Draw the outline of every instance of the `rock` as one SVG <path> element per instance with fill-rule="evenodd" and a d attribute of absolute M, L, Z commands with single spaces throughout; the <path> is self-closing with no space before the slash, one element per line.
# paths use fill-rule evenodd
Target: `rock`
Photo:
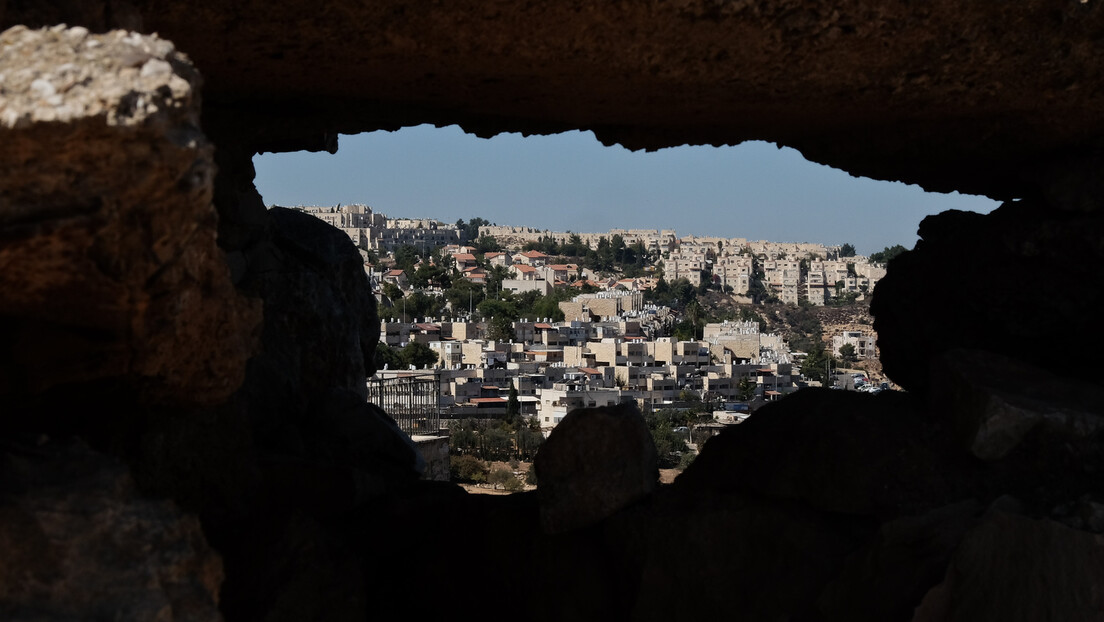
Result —
<path fill-rule="evenodd" d="M 539 486 L 541 526 L 548 533 L 560 533 L 582 528 L 597 522 L 651 494 L 658 486 L 657 456 L 654 444 L 643 418 L 635 404 L 612 407 L 574 410 L 564 417 L 541 448 L 534 460 Z"/>
<path fill-rule="evenodd" d="M 146 499 L 136 494 L 125 466 L 76 442 L 42 439 L 37 442 L 7 443 L 0 449 L 0 544 L 4 551 L 4 563 L 0 565 L 0 617 L 11 620 L 59 620 L 88 619 L 193 622 L 222 620 L 217 604 L 223 575 L 221 559 L 207 545 L 198 520 L 181 513 L 172 502 Z"/>
<path fill-rule="evenodd" d="M 933 412 L 948 418 L 963 446 L 983 460 L 995 460 L 1005 457 L 1031 433 L 1047 435 L 1051 439 L 1046 443 L 1053 447 L 1074 447 L 1093 443 L 1104 431 L 1104 388 L 1054 375 L 1048 370 L 990 352 L 956 349 L 945 352 L 934 361 L 932 375 L 941 377 L 941 382 L 932 387 L 930 401 Z M 1083 453 L 1097 455 L 1095 449 Z"/>
<path fill-rule="evenodd" d="M 1005 622 L 1047 620 L 1104 620 L 1104 608 L 1099 589 L 1104 582 L 1104 543 L 1098 535 L 1074 530 L 1049 519 L 1034 519 L 992 510 L 979 525 L 965 534 L 941 583 L 928 592 L 912 618 L 914 622 L 942 621 Z"/>
<path fill-rule="evenodd" d="M 248 357 L 254 353 L 261 308 L 234 291 L 222 252 L 215 245 L 216 217 L 212 203 L 212 147 L 199 129 L 199 77 L 193 66 L 167 40 L 118 31 L 95 36 L 83 28 L 32 30 L 16 26 L 0 35 L 0 132 L 5 146 L 0 155 L 0 285 L 6 293 L 0 302 L 2 357 L 0 395 L 34 395 L 56 386 L 102 380 L 122 381 L 149 403 L 211 404 L 223 400 L 241 385 Z"/>
<path fill-rule="evenodd" d="M 483 137 L 502 132 L 549 133 L 592 129 L 602 143 L 649 150 L 686 144 L 729 145 L 763 139 L 799 149 L 806 158 L 863 176 L 921 184 L 926 190 L 965 192 L 1003 198 L 1033 196 L 1040 187 L 1059 200 L 1067 194 L 1048 190 L 1071 171 L 1091 193 L 1098 168 L 1069 166 L 1100 155 L 1103 47 L 1097 35 L 1104 22 L 1093 2 L 1032 3 L 1012 10 L 1000 3 L 929 2 L 923 8 L 864 0 L 805 4 L 702 0 L 656 3 L 598 4 L 582 0 L 538 4 L 507 0 L 465 0 L 415 9 L 402 0 L 335 0 L 322 10 L 311 0 L 243 0 L 234 9 L 179 0 L 55 0 L 51 2 L 5 2 L 0 25 L 80 23 L 93 30 L 136 24 L 175 41 L 205 72 L 212 109 L 232 110 L 240 120 L 244 146 L 256 151 L 333 149 L 333 136 L 428 123 L 460 126 Z"/>
<path fill-rule="evenodd" d="M 805 389 L 761 408 L 746 421 L 709 440 L 693 463 L 677 478 L 673 486 L 691 491 L 712 491 L 762 495 L 771 499 L 802 503 L 821 511 L 857 515 L 893 516 L 923 513 L 973 495 L 970 466 L 957 457 L 946 432 L 924 416 L 923 405 L 914 397 L 898 391 L 873 395 L 823 389 Z"/>
<path fill-rule="evenodd" d="M 818 600 L 818 608 L 826 620 L 907 620 L 926 593 L 942 580 L 949 562 L 965 532 L 974 525 L 984 506 L 976 501 L 970 500 L 933 510 L 924 515 L 903 517 L 881 524 L 876 536 L 846 561 L 841 572 L 825 587 Z"/>
<path fill-rule="evenodd" d="M 1045 215 L 1046 206 L 1028 199 L 1006 203 L 988 215 L 951 211 L 923 219 L 916 248 L 895 258 L 888 266 L 887 276 L 877 283 L 871 304 L 884 372 L 908 391 L 926 394 L 941 378 L 931 376 L 932 365 L 942 353 L 955 349 L 984 350 L 1030 364 L 1040 360 L 1061 358 L 1064 375 L 1096 385 L 1103 369 L 1095 349 L 1060 340 L 1056 342 L 1037 341 L 1040 334 L 1053 329 L 1072 336 L 1093 335 L 1098 331 L 1096 316 L 1104 304 L 1104 272 L 1095 268 L 1104 261 L 1104 217 L 1097 212 L 1057 211 Z"/>
<path fill-rule="evenodd" d="M 695 620 L 817 620 L 817 600 L 825 585 L 840 572 L 845 560 L 869 534 L 869 527 L 795 505 L 743 494 L 696 491 L 692 494 L 665 486 L 649 502 L 620 513 L 604 523 L 604 546 L 612 557 L 618 553 L 624 556 L 616 576 L 629 585 L 606 596 L 628 601 L 618 609 L 626 620 L 654 621 L 678 619 Z M 561 573 L 570 573 L 570 558 L 561 560 Z"/>

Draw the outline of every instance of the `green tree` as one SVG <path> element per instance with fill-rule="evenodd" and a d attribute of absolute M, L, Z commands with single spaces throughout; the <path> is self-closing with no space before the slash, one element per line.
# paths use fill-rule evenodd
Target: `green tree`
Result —
<path fill-rule="evenodd" d="M 887 264 L 891 260 L 897 256 L 909 250 L 899 244 L 892 247 L 885 247 L 883 251 L 876 252 L 869 256 L 871 262 Z"/>
<path fill-rule="evenodd" d="M 403 245 L 394 250 L 395 265 L 397 269 L 402 269 L 407 273 L 408 277 L 416 272 L 414 268 L 415 264 L 420 258 L 418 250 L 413 245 Z"/>
<path fill-rule="evenodd" d="M 676 422 L 673 411 L 664 410 L 644 416 L 657 451 L 658 460 L 660 468 L 674 468 L 678 465 L 682 454 L 688 451 L 685 435 L 675 433 L 674 429 Z"/>
<path fill-rule="evenodd" d="M 391 282 L 384 282 L 381 287 L 382 292 L 387 298 L 393 302 L 400 300 L 404 295 L 401 289 L 395 284 Z"/>
<path fill-rule="evenodd" d="M 484 300 L 485 294 L 483 289 L 480 285 L 473 283 L 467 279 L 460 278 L 453 281 L 452 286 L 444 292 L 443 296 L 445 300 L 449 305 L 454 316 L 466 314 L 470 306 L 473 308 Z"/>
<path fill-rule="evenodd" d="M 844 243 L 841 247 L 839 253 L 839 257 L 843 258 L 852 257 L 856 256 L 856 250 L 854 246 L 849 243 Z"/>
<path fill-rule="evenodd" d="M 839 356 L 841 364 L 847 367 L 849 367 L 856 362 L 857 358 L 855 348 L 853 344 L 848 343 L 843 345 L 839 348 Z"/>
<path fill-rule="evenodd" d="M 801 373 L 808 379 L 821 382 L 826 385 L 830 379 L 829 372 L 837 363 L 830 353 L 826 352 L 822 345 L 810 351 L 802 363 L 800 369 Z"/>
<path fill-rule="evenodd" d="M 534 457 L 544 441 L 544 437 L 540 429 L 540 425 L 536 418 L 532 418 L 526 423 L 519 425 L 515 433 L 515 440 L 517 453 L 522 459 L 530 460 Z"/>
<path fill-rule="evenodd" d="M 398 369 L 402 369 L 406 367 L 399 353 L 393 348 L 383 342 L 376 344 L 374 355 L 374 362 L 376 369 L 382 370 L 386 368 L 391 370 Z"/>
<path fill-rule="evenodd" d="M 439 359 L 438 353 L 425 344 L 418 342 L 410 342 L 403 349 L 400 354 L 400 358 L 405 367 L 412 365 L 416 368 L 420 369 L 435 365 Z"/>
<path fill-rule="evenodd" d="M 518 320 L 520 316 L 517 305 L 507 300 L 488 298 L 479 303 L 477 307 L 482 317 L 494 319 L 503 318 L 512 322 Z"/>
<path fill-rule="evenodd" d="M 489 469 L 485 463 L 474 456 L 469 455 L 450 456 L 450 476 L 453 480 L 477 483 L 481 483 L 486 482 L 489 474 Z"/>
<path fill-rule="evenodd" d="M 495 237 L 483 235 L 485 236 L 479 236 L 474 245 L 476 253 L 484 254 L 490 252 L 499 252 L 503 250 L 501 245 Z"/>
<path fill-rule="evenodd" d="M 520 403 L 516 386 L 511 381 L 508 397 L 506 412 L 507 419 L 511 420 L 520 414 Z"/>
<path fill-rule="evenodd" d="M 511 434 L 505 428 L 496 425 L 485 430 L 482 435 L 482 455 L 484 459 L 495 460 L 506 460 L 511 456 L 512 450 Z"/>
<path fill-rule="evenodd" d="M 756 383 L 752 383 L 748 377 L 743 377 L 738 384 L 737 389 L 738 396 L 741 401 L 749 401 L 754 397 L 757 387 Z"/>
<path fill-rule="evenodd" d="M 513 326 L 513 321 L 505 316 L 498 316 L 492 318 L 488 323 L 487 335 L 489 339 L 497 341 L 512 341 L 516 336 Z"/>

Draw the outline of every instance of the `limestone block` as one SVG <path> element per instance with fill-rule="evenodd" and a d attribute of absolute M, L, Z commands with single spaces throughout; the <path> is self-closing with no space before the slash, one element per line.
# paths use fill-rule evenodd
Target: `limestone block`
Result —
<path fill-rule="evenodd" d="M 213 148 L 200 130 L 200 77 L 186 57 L 161 38 L 117 31 L 95 36 L 82 27 L 33 30 L 17 26 L 0 34 L 0 210 L 0 317 L 4 318 L 0 395 L 39 392 L 56 385 L 123 377 L 148 401 L 217 402 L 239 387 L 260 320 L 260 304 L 241 298 L 232 287 L 224 256 L 215 244 L 217 217 L 212 205 Z"/>
<path fill-rule="evenodd" d="M 559 533 L 581 528 L 599 521 L 652 493 L 658 485 L 658 471 L 656 450 L 646 425 L 638 409 L 632 404 L 606 408 L 580 409 L 570 412 L 555 429 L 538 453 L 534 462 L 539 484 L 541 526 L 548 533 Z"/>

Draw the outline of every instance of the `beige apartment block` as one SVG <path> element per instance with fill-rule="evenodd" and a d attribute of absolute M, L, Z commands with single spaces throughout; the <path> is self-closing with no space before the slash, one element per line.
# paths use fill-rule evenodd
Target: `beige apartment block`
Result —
<path fill-rule="evenodd" d="M 731 352 L 735 358 L 748 359 L 758 361 L 760 352 L 760 338 L 758 322 L 754 322 L 724 321 L 726 322 L 706 324 L 703 330 L 703 340 L 709 344 L 721 347 Z"/>
<path fill-rule="evenodd" d="M 570 301 L 560 302 L 559 306 L 568 321 L 586 321 L 594 317 L 602 318 L 619 316 L 627 312 L 639 311 L 643 309 L 643 294 L 636 292 L 612 291 L 592 294 L 584 294 L 577 296 Z"/>
<path fill-rule="evenodd" d="M 833 336 L 832 341 L 832 351 L 834 355 L 838 356 L 840 347 L 846 344 L 851 344 L 855 349 L 856 356 L 860 358 L 873 358 L 877 356 L 876 349 L 876 336 L 859 331 L 846 331 L 839 335 Z"/>

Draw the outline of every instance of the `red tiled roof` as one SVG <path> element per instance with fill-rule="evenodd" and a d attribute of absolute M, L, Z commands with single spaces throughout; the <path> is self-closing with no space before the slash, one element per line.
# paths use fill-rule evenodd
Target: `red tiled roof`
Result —
<path fill-rule="evenodd" d="M 500 397 L 491 397 L 489 398 L 473 398 L 469 400 L 472 403 L 479 404 L 500 403 L 504 403 L 508 400 Z"/>
<path fill-rule="evenodd" d="M 385 276 L 398 276 L 404 274 L 404 271 L 400 269 L 394 269 L 387 272 Z"/>
<path fill-rule="evenodd" d="M 549 256 L 539 251 L 528 251 L 521 253 L 521 255 L 530 258 L 545 258 Z"/>
<path fill-rule="evenodd" d="M 600 375 L 603 373 L 599 370 L 594 368 L 579 368 L 579 371 L 589 375 Z"/>
<path fill-rule="evenodd" d="M 526 265 L 518 265 L 514 268 L 519 271 L 527 273 L 536 271 L 536 268 Z"/>
<path fill-rule="evenodd" d="M 549 330 L 554 328 L 551 324 L 545 323 L 536 323 L 534 326 L 535 329 Z"/>
<path fill-rule="evenodd" d="M 440 326 L 434 324 L 428 323 L 419 323 L 414 325 L 418 330 L 431 331 L 440 331 Z"/>
<path fill-rule="evenodd" d="M 453 255 L 454 259 L 459 262 L 472 262 L 476 261 L 476 257 L 474 255 L 466 253 L 458 253 Z"/>

